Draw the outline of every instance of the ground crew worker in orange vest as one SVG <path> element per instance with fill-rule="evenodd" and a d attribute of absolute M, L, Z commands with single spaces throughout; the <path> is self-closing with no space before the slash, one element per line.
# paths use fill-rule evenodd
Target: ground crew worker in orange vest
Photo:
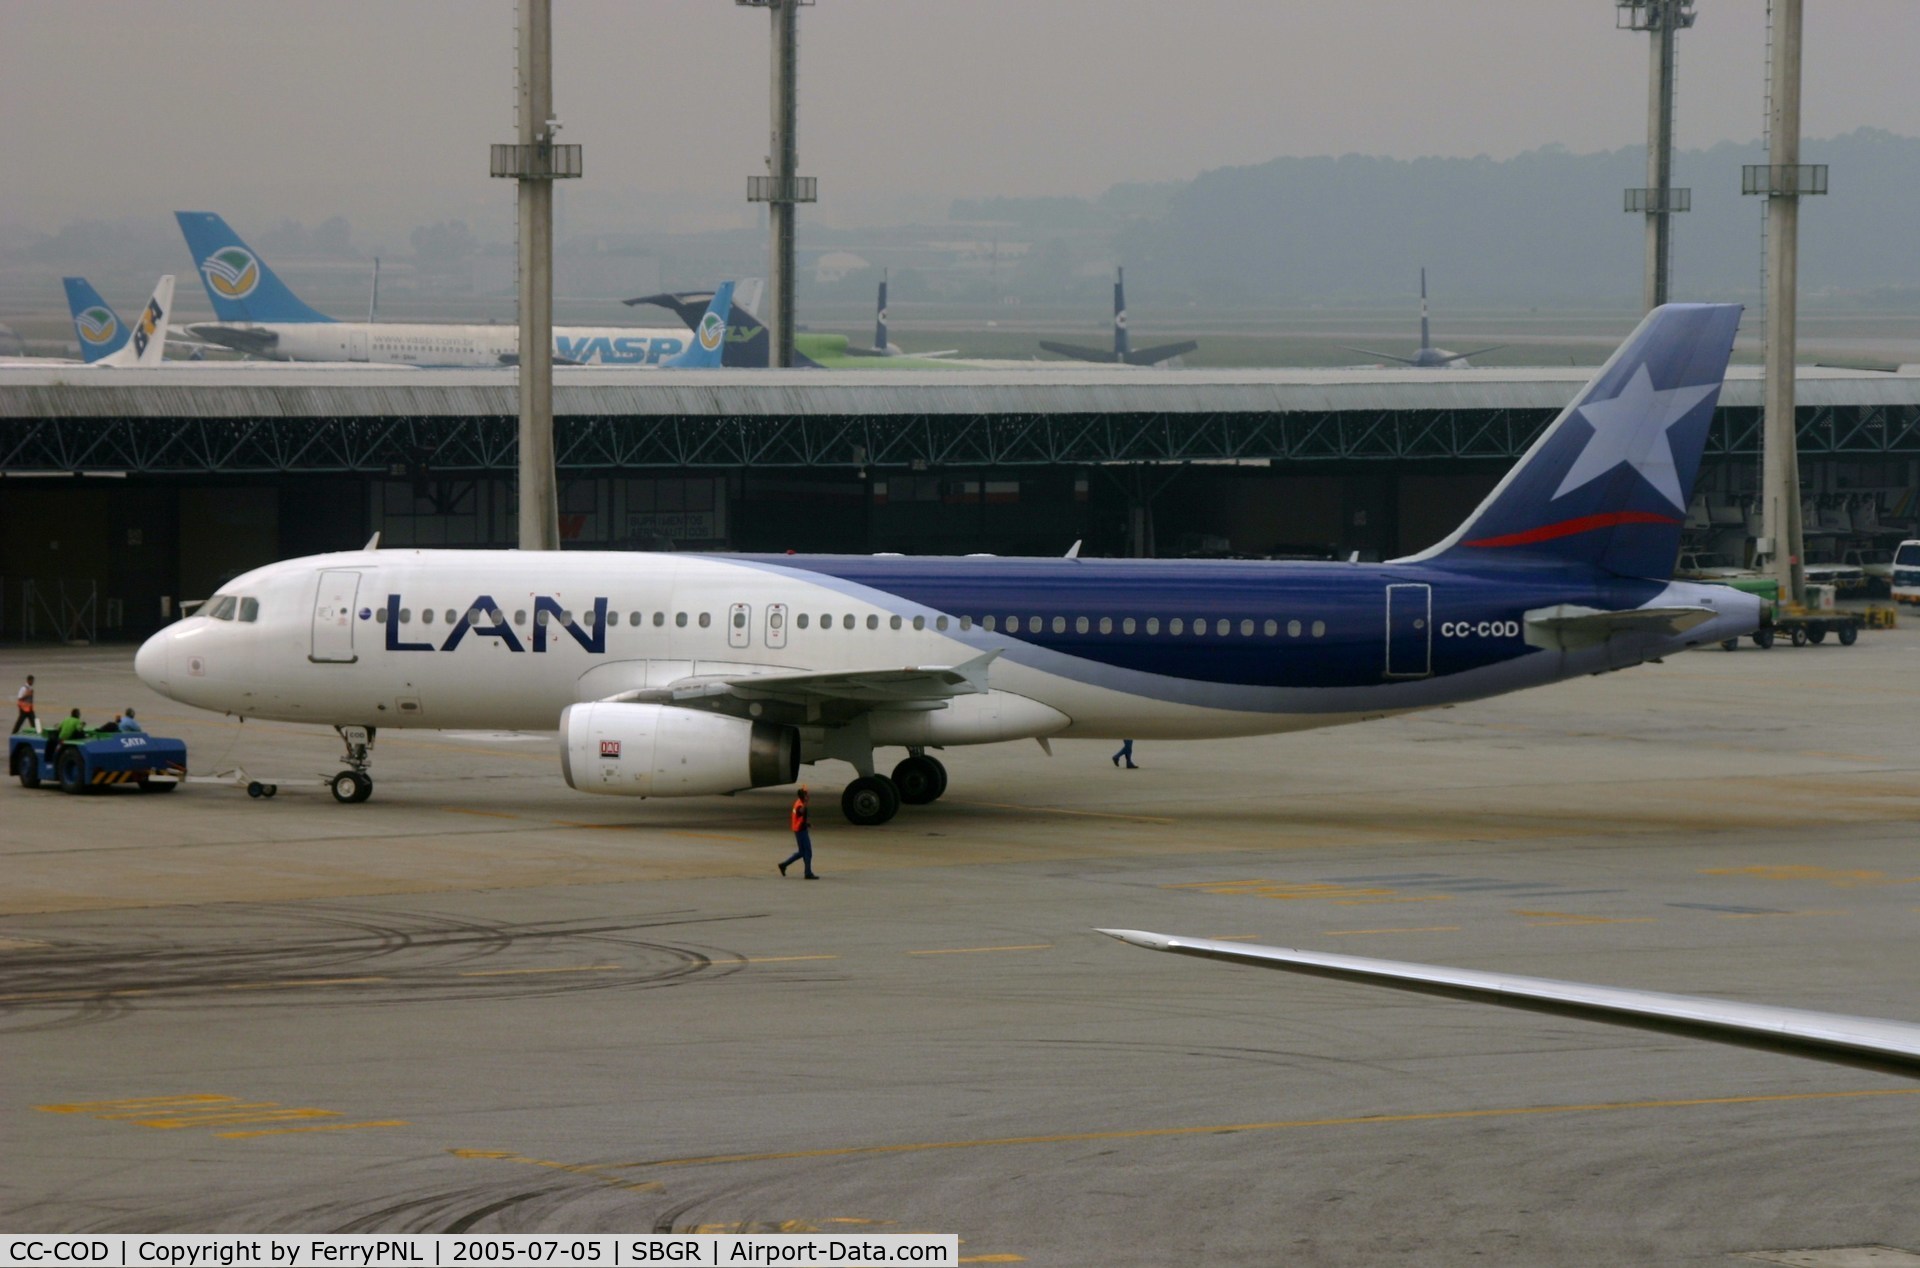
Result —
<path fill-rule="evenodd" d="M 17 717 L 10 734 L 18 732 L 24 725 L 35 731 L 39 730 L 34 700 L 34 677 L 29 674 L 16 696 L 17 710 Z"/>
<path fill-rule="evenodd" d="M 789 866 L 796 861 L 803 861 L 804 879 L 819 879 L 812 866 L 813 853 L 810 838 L 810 823 L 808 793 L 806 786 L 800 786 L 790 812 L 790 827 L 795 836 L 796 848 L 794 853 L 777 866 L 784 877 Z"/>

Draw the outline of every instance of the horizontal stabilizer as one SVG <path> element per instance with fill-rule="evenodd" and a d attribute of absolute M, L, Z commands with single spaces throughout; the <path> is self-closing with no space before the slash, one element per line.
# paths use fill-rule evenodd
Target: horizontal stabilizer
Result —
<path fill-rule="evenodd" d="M 272 353 L 281 339 L 277 331 L 255 327 L 225 325 L 217 323 L 196 323 L 189 327 L 189 333 L 197 339 L 246 354 L 262 355 Z"/>
<path fill-rule="evenodd" d="M 1100 349 L 1041 340 L 1039 346 L 1043 349 L 1071 359 L 1100 363 L 1114 363 L 1116 359 L 1115 354 L 1109 349 Z"/>
<path fill-rule="evenodd" d="M 1469 351 L 1449 354 L 1444 360 L 1447 364 L 1460 361 L 1504 348 L 1508 345 L 1494 345 Z"/>
<path fill-rule="evenodd" d="M 1416 359 L 1378 351 L 1355 347 L 1343 346 L 1342 350 L 1397 363 L 1410 366 L 1418 366 Z"/>
<path fill-rule="evenodd" d="M 1692 606 L 1653 607 L 1606 611 L 1575 605 L 1563 604 L 1551 607 L 1531 610 L 1524 614 L 1524 637 L 1528 645 L 1545 649 L 1572 650 L 1600 644 L 1619 634 L 1641 634 L 1668 637 L 1676 636 L 1713 618 L 1716 614 L 1712 609 Z"/>
<path fill-rule="evenodd" d="M 1105 929 L 1098 931 L 1145 948 L 1519 1009 L 1596 1021 L 1827 1061 L 1913 1077 L 1920 1074 L 1920 1024 L 1575 982 L 1129 930 Z"/>
<path fill-rule="evenodd" d="M 1185 341 L 1177 343 L 1142 349 L 1131 349 L 1124 357 L 1125 362 L 1130 365 L 1149 366 L 1196 351 L 1199 345 L 1196 341 Z"/>

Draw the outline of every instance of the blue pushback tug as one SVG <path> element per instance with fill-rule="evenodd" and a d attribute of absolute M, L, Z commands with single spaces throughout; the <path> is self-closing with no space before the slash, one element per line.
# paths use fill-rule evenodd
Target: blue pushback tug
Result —
<path fill-rule="evenodd" d="M 26 789 L 54 783 L 66 793 L 87 793 L 99 788 L 132 785 L 144 792 L 169 792 L 180 786 L 187 773 L 187 754 L 185 741 L 143 733 L 87 730 L 80 739 L 58 745 L 51 734 L 21 732 L 9 737 L 8 768 Z"/>

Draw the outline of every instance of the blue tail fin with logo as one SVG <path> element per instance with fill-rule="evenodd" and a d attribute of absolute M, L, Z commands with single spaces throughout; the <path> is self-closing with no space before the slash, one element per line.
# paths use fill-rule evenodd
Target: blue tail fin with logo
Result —
<path fill-rule="evenodd" d="M 75 331 L 84 361 L 91 364 L 111 355 L 127 344 L 132 332 L 112 308 L 83 277 L 63 277 L 63 282 Z"/>
<path fill-rule="evenodd" d="M 1653 310 L 1472 515 L 1445 541 L 1411 559 L 1445 563 L 1584 565 L 1631 578 L 1670 578 L 1692 491 L 1741 315 L 1738 305 L 1670 304 Z"/>
<path fill-rule="evenodd" d="M 1124 287 L 1124 267 L 1117 271 L 1114 291 L 1114 362 L 1124 364 L 1129 361 L 1131 352 L 1128 328 Z"/>
<path fill-rule="evenodd" d="M 673 357 L 661 360 L 660 366 L 670 368 L 717 368 L 721 366 L 726 345 L 735 283 L 727 280 L 718 287 L 706 311 L 695 328 L 693 338 L 686 349 Z"/>
<path fill-rule="evenodd" d="M 216 213 L 176 211 L 176 216 L 219 322 L 290 323 L 325 322 L 334 320 L 300 301 Z"/>

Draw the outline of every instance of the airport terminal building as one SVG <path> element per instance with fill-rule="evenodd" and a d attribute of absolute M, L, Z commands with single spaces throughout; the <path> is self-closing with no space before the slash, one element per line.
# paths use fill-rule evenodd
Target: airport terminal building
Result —
<path fill-rule="evenodd" d="M 1439 540 L 1475 506 L 1589 378 L 1592 369 L 1119 371 L 1091 366 L 1083 370 L 910 372 L 557 370 L 555 376 L 562 540 L 573 548 L 936 553 L 1061 554 L 1078 540 L 1087 554 L 1393 557 Z M 517 394 L 513 372 L 246 368 L 107 372 L 64 367 L 8 371 L 0 388 L 0 638 L 137 637 L 155 628 L 174 603 L 206 596 L 229 576 L 275 559 L 361 546 L 377 531 L 384 547 L 514 545 Z M 1920 375 L 1805 368 L 1798 387 L 1801 468 L 1806 498 L 1886 528 L 1912 525 L 1920 482 Z M 1761 383 L 1751 366 L 1733 369 L 1708 444 L 1699 490 L 1720 506 L 1738 506 L 1758 485 Z"/>

